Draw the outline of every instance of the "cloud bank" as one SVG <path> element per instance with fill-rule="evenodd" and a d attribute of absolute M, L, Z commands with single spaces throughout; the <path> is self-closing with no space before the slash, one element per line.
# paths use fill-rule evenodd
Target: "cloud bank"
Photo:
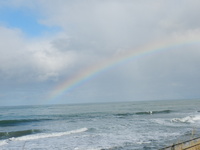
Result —
<path fill-rule="evenodd" d="M 10 0 L 0 2 L 0 10 L 4 7 L 17 10 L 23 10 L 36 15 L 37 23 L 47 27 L 59 27 L 57 32 L 49 30 L 37 37 L 27 37 L 23 28 L 17 27 L 7 27 L 0 19 L 0 81 L 7 83 L 11 80 L 15 83 L 19 85 L 23 83 L 27 87 L 34 83 L 41 84 L 52 83 L 56 85 L 73 76 L 85 68 L 96 65 L 102 61 L 110 58 L 116 55 L 130 51 L 152 43 L 158 43 L 164 41 L 198 41 L 200 33 L 200 22 L 198 18 L 200 12 L 198 7 L 200 2 L 196 0 L 189 1 L 184 0 L 180 3 L 172 0 L 167 1 L 159 0 L 150 1 L 114 0 L 91 1 L 71 0 Z M 75 99 L 71 102 L 98 101 L 141 100 L 156 99 L 163 99 L 198 98 L 200 95 L 197 93 L 198 85 L 199 68 L 200 44 L 195 44 L 190 46 L 175 48 L 165 52 L 136 60 L 118 67 L 99 76 L 61 99 L 60 102 L 66 102 L 66 99 Z M 85 100 L 80 100 L 83 96 Z"/>

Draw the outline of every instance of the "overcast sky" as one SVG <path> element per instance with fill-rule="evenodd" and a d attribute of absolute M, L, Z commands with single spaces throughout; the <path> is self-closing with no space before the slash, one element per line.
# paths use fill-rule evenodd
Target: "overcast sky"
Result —
<path fill-rule="evenodd" d="M 0 0 L 0 105 L 17 105 L 75 103 L 98 102 L 132 101 L 151 100 L 186 99 L 200 98 L 200 41 L 200 1 L 198 0 L 97 0 Z M 111 68 L 98 74 L 90 80 L 88 80 L 70 91 L 66 91 L 60 96 L 51 99 L 49 96 L 56 87 L 65 81 L 70 80 L 82 70 L 96 66 L 120 54 L 135 50 L 154 43 L 159 45 L 161 41 L 171 43 L 192 41 L 196 41 L 195 43 L 172 47 L 160 53 L 154 53 L 141 57 Z"/>

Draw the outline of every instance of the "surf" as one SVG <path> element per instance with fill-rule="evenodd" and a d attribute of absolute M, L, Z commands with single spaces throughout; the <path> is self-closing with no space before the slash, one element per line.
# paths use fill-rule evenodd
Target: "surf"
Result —
<path fill-rule="evenodd" d="M 36 129 L 33 129 L 29 130 L 24 130 L 18 131 L 4 132 L 0 132 L 0 139 L 9 139 L 10 138 L 23 136 L 33 134 L 40 133 L 43 131 L 41 130 Z"/>
<path fill-rule="evenodd" d="M 193 123 L 200 122 L 200 115 L 196 115 L 192 116 L 188 116 L 181 118 L 174 118 L 170 121 L 172 122 L 177 123 Z"/>
<path fill-rule="evenodd" d="M 50 138 L 63 136 L 72 134 L 76 134 L 80 133 L 85 132 L 89 129 L 87 128 L 81 128 L 79 129 L 73 130 L 64 132 L 60 132 L 48 133 L 42 133 L 33 135 L 29 135 L 16 138 L 11 138 L 8 140 L 15 141 L 21 141 L 34 140 L 46 138 Z"/>

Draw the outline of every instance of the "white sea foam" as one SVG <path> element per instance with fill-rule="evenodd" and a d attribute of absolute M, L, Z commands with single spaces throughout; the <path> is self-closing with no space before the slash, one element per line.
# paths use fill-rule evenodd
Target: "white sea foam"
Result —
<path fill-rule="evenodd" d="M 15 141 L 21 141 L 34 140 L 44 138 L 58 137 L 61 136 L 73 134 L 84 132 L 88 130 L 87 128 L 83 128 L 75 130 L 65 132 L 49 133 L 45 133 L 30 135 L 20 137 L 16 138 L 11 138 L 8 140 Z"/>
<path fill-rule="evenodd" d="M 88 148 L 90 149 L 86 149 L 89 150 L 101 150 L 101 148 Z M 78 147 L 73 150 L 82 150 L 82 148 L 78 148 Z"/>
<path fill-rule="evenodd" d="M 196 121 L 200 121 L 200 115 L 195 115 L 197 116 L 194 116 L 193 120 Z"/>
<path fill-rule="evenodd" d="M 168 125 L 170 123 L 165 120 L 167 119 L 151 119 L 151 121 L 156 123 L 159 124 L 164 125 Z"/>
<path fill-rule="evenodd" d="M 0 141 L 0 146 L 2 146 L 8 144 L 7 140 L 2 140 L 4 141 Z"/>
<path fill-rule="evenodd" d="M 195 115 L 197 116 L 189 116 L 182 118 L 175 118 L 170 121 L 175 122 L 189 123 L 194 123 L 200 121 L 200 115 Z"/>

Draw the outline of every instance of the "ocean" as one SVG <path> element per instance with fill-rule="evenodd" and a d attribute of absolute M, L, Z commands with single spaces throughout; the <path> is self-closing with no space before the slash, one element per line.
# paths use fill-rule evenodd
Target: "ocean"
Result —
<path fill-rule="evenodd" d="M 162 100 L 158 101 L 123 102 L 113 103 L 83 104 L 48 105 L 44 106 L 5 106 L 0 107 L 0 149 L 3 150 L 156 150 L 175 143 L 200 136 L 200 100 Z"/>

